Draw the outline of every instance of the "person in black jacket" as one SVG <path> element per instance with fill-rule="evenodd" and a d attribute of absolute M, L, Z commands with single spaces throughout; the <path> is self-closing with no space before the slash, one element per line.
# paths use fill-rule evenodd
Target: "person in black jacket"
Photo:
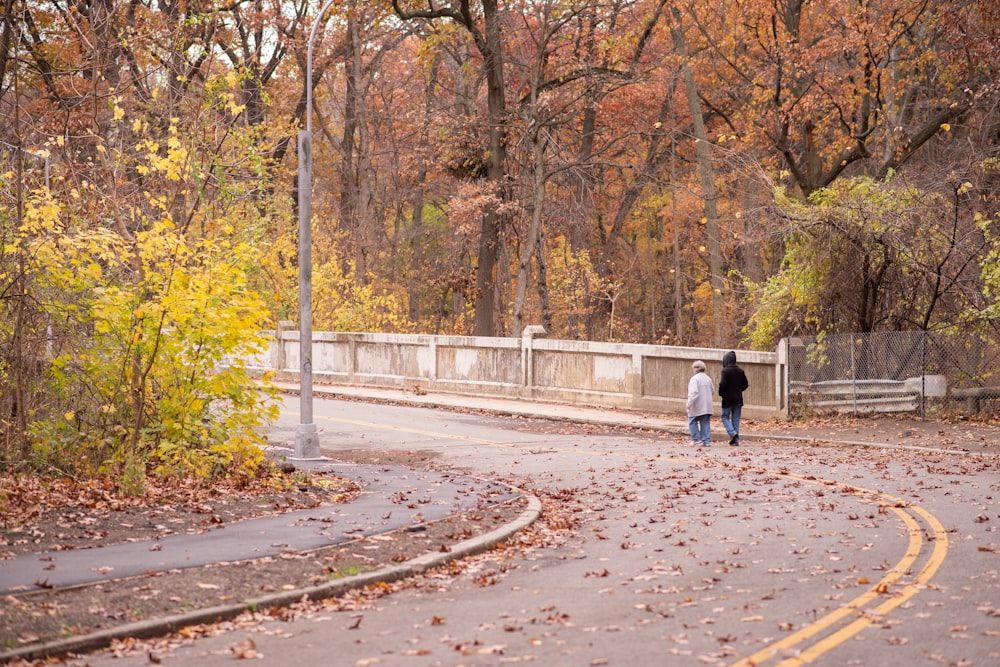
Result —
<path fill-rule="evenodd" d="M 724 354 L 722 363 L 723 367 L 720 377 L 719 390 L 722 406 L 721 421 L 730 437 L 729 444 L 736 447 L 739 443 L 739 426 L 743 402 L 743 391 L 747 389 L 749 384 L 744 372 L 737 364 L 735 351 L 729 351 Z"/>

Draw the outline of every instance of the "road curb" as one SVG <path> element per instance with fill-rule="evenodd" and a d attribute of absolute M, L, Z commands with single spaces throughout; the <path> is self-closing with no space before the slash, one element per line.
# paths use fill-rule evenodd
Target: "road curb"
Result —
<path fill-rule="evenodd" d="M 479 554 L 507 540 L 536 521 L 541 514 L 541 502 L 536 496 L 522 494 L 508 502 L 527 499 L 527 506 L 516 519 L 488 533 L 462 541 L 446 552 L 429 552 L 400 564 L 306 588 L 280 592 L 234 604 L 217 606 L 162 618 L 132 623 L 75 637 L 53 641 L 0 653 L 0 664 L 5 664 L 15 659 L 30 661 L 65 655 L 71 653 L 86 653 L 105 648 L 115 640 L 127 638 L 145 639 L 166 635 L 188 626 L 213 623 L 229 620 L 246 612 L 285 606 L 304 600 L 314 601 L 333 598 L 375 583 L 388 583 L 414 576 L 451 561 Z"/>

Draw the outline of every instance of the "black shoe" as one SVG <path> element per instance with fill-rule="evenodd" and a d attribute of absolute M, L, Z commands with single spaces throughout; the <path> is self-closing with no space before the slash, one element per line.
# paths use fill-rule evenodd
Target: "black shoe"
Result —
<path fill-rule="evenodd" d="M 739 443 L 739 435 L 738 433 L 734 433 L 730 438 L 729 443 L 729 445 L 733 446 L 737 446 Z"/>

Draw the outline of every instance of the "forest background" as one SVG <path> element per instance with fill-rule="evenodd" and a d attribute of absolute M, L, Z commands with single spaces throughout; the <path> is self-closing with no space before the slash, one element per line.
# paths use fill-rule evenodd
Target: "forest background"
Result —
<path fill-rule="evenodd" d="M 4 0 L 0 34 L 0 198 L 0 442 L 4 466 L 115 475 L 120 486 L 140 491 L 150 471 L 209 478 L 222 471 L 253 476 L 260 467 L 259 428 L 275 409 L 238 364 L 219 370 L 221 358 L 261 348 L 263 331 L 298 315 L 296 133 L 313 113 L 313 327 L 324 330 L 518 336 L 526 324 L 541 324 L 556 338 L 770 349 L 783 336 L 912 329 L 1000 336 L 1000 5 L 991 0 L 337 0 L 323 16 L 311 0 Z M 305 82 L 310 28 L 316 23 L 311 81 Z"/>

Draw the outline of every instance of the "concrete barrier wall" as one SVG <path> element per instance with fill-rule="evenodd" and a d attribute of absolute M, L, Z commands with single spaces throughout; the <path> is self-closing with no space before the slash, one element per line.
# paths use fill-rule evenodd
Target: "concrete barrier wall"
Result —
<path fill-rule="evenodd" d="M 648 345 L 559 340 L 538 337 L 541 327 L 528 327 L 521 339 L 449 336 L 315 332 L 313 338 L 313 379 L 319 383 L 380 386 L 527 399 L 683 415 L 691 364 L 696 359 L 704 360 L 717 388 L 722 356 L 727 350 Z M 785 377 L 777 352 L 737 351 L 739 363 L 748 376 L 750 388 L 744 395 L 744 416 L 752 420 L 788 416 L 781 383 Z M 274 332 L 270 351 L 248 362 L 259 371 L 276 371 L 282 379 L 297 379 L 299 372 L 299 332 L 290 325 Z M 717 396 L 716 416 L 720 410 Z"/>

